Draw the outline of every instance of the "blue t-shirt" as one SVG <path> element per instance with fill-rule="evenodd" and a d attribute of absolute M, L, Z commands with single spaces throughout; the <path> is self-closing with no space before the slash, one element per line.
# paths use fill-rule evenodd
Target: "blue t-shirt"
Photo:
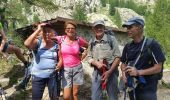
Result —
<path fill-rule="evenodd" d="M 48 49 L 43 47 L 42 43 L 40 43 L 40 46 L 39 46 L 37 51 L 35 55 L 35 58 L 33 62 L 32 72 L 32 76 L 33 75 L 37 76 L 35 77 L 48 78 L 55 69 L 55 65 L 56 67 L 58 57 L 57 54 L 58 45 L 56 43 L 52 48 Z M 39 41 L 41 41 L 40 39 Z"/>

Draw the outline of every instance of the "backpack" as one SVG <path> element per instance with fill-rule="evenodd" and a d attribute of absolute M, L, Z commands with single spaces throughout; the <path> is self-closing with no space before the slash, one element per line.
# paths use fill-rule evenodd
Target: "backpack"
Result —
<path fill-rule="evenodd" d="M 152 50 L 151 45 L 154 40 L 153 38 L 147 38 L 146 45 L 147 51 L 151 59 L 152 58 L 153 58 Z M 162 79 L 163 75 L 163 71 L 164 67 L 162 63 L 162 67 L 161 72 L 158 73 L 151 76 L 159 80 Z M 148 61 L 151 63 L 152 63 L 152 60 Z"/>
<path fill-rule="evenodd" d="M 108 43 L 111 48 L 112 51 L 113 48 L 113 43 L 112 36 L 114 36 L 114 34 L 112 30 L 106 30 L 103 32 L 107 35 L 107 39 L 106 43 Z M 94 42 L 94 38 L 92 38 L 92 40 L 90 42 L 90 51 L 92 51 L 94 46 L 97 44 Z"/>

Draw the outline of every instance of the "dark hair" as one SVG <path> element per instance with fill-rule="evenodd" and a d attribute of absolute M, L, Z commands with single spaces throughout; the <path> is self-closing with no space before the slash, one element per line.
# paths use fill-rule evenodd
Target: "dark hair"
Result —
<path fill-rule="evenodd" d="M 66 28 L 68 24 L 70 24 L 74 26 L 76 28 L 77 28 L 77 24 L 73 21 L 66 21 L 64 25 L 64 28 Z"/>

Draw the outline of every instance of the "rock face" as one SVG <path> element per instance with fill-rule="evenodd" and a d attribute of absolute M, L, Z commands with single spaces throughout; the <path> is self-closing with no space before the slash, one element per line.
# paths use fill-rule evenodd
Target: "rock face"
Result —
<path fill-rule="evenodd" d="M 87 21 L 92 23 L 97 20 L 104 20 L 106 26 L 115 27 L 117 28 L 117 25 L 116 25 L 112 22 L 108 16 L 101 14 L 99 14 L 91 13 L 87 15 L 88 19 L 89 20 Z"/>
<path fill-rule="evenodd" d="M 128 19 L 133 17 L 136 16 L 140 17 L 144 19 L 143 16 L 141 16 L 134 11 L 130 9 L 126 8 L 117 8 L 117 10 L 120 15 L 122 22 L 123 23 L 128 20 Z"/>

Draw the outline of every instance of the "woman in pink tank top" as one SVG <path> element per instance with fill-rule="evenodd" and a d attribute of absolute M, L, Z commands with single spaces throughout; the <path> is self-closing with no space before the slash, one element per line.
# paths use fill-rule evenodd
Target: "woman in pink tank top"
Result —
<path fill-rule="evenodd" d="M 61 46 L 61 50 L 63 61 L 64 70 L 63 81 L 64 93 L 64 97 L 63 95 L 64 100 L 69 100 L 71 99 L 76 100 L 79 98 L 77 98 L 79 86 L 83 84 L 84 78 L 83 67 L 82 69 L 81 59 L 79 53 L 80 55 L 80 47 L 84 47 L 87 48 L 88 46 L 88 42 L 86 40 L 79 36 L 77 36 L 76 31 L 77 26 L 75 22 L 69 21 L 65 23 L 65 27 L 64 25 L 66 35 L 60 36 L 55 37 L 55 40 L 56 38 L 59 44 L 60 42 Z"/>

